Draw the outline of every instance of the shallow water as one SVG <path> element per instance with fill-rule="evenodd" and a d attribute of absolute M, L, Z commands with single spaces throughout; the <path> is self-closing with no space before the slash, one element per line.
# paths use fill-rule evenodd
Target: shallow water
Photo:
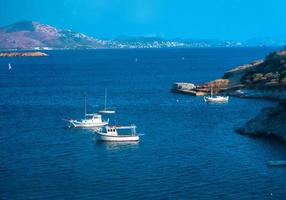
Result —
<path fill-rule="evenodd" d="M 238 135 L 233 130 L 257 114 L 264 106 L 276 106 L 273 101 L 231 98 L 228 104 L 216 105 L 205 104 L 202 98 L 170 93 L 170 89 L 174 81 L 188 81 L 199 83 L 219 77 L 227 70 L 234 66 L 262 58 L 268 53 L 275 50 L 270 48 L 219 48 L 215 49 L 157 49 L 135 50 L 48 51 L 50 57 L 26 58 L 0 58 L 0 85 L 1 89 L 0 106 L 0 199 L 157 199 L 284 199 L 286 195 L 286 168 L 266 167 L 267 160 L 286 159 L 286 146 L 273 140 Z M 88 111 L 95 111 L 104 105 L 104 88 L 108 88 L 108 105 L 117 108 L 117 114 L 110 119 L 114 123 L 128 124 L 133 123 L 138 126 L 138 132 L 142 134 L 140 143 L 108 143 L 96 142 L 93 131 L 67 128 L 63 118 L 81 118 L 83 114 L 83 97 L 86 92 L 88 99 Z M 12 71 L 8 71 L 7 62 L 12 64 Z"/>

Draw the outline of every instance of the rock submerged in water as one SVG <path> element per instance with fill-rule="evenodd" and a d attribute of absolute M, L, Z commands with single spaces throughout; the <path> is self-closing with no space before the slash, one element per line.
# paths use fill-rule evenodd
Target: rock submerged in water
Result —
<path fill-rule="evenodd" d="M 262 109 L 261 113 L 258 115 L 253 119 L 247 122 L 243 127 L 236 129 L 237 132 L 241 134 L 245 134 L 255 136 L 262 136 L 273 137 L 278 138 L 286 142 L 286 101 L 285 101 L 281 103 L 280 103 L 278 107 L 268 108 L 266 108 Z"/>
<path fill-rule="evenodd" d="M 37 57 L 48 56 L 48 54 L 41 52 L 3 52 L 5 53 L 0 53 L 0 57 Z"/>

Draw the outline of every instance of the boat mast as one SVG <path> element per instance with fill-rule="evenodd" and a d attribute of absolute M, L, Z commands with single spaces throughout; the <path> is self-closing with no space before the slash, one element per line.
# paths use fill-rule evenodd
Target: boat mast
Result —
<path fill-rule="evenodd" d="M 106 110 L 107 98 L 107 88 L 105 88 L 105 105 L 104 110 Z"/>
<path fill-rule="evenodd" d="M 85 94 L 84 103 L 84 108 L 85 118 L 87 113 L 86 104 L 86 96 Z"/>
<path fill-rule="evenodd" d="M 213 86 L 211 86 L 211 97 L 213 97 Z"/>

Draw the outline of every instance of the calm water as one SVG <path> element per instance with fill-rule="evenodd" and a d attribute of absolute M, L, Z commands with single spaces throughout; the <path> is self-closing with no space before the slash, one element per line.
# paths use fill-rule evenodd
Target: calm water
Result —
<path fill-rule="evenodd" d="M 169 93 L 173 81 L 190 81 L 198 83 L 219 77 L 228 69 L 239 64 L 262 58 L 275 49 L 259 48 L 247 48 L 243 49 L 182 49 L 150 50 L 103 50 L 81 51 L 51 51 L 49 57 L 35 58 L 0 58 L 0 199 L 156 199 L 286 199 L 286 167 L 270 168 L 265 165 L 267 160 L 286 159 L 286 145 L 275 141 L 259 138 L 253 138 L 236 134 L 233 129 L 243 124 L 249 119 L 257 114 L 262 107 L 275 105 L 276 103 L 264 100 L 252 100 L 232 98 L 227 105 L 208 105 L 203 102 L 202 98 Z M 63 118 L 80 118 L 83 114 L 83 97 L 86 92 L 88 96 L 88 111 L 94 111 L 104 104 L 104 87 L 108 88 L 109 106 L 116 106 L 118 113 L 110 120 L 123 124 L 135 123 L 142 135 L 140 143 L 97 143 L 92 131 L 66 128 Z M 8 71 L 7 63 L 12 63 L 13 71 Z"/>

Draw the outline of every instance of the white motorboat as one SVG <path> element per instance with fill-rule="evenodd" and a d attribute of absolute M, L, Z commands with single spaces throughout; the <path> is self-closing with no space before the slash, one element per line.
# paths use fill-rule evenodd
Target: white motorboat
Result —
<path fill-rule="evenodd" d="M 229 99 L 229 96 L 223 96 L 213 95 L 213 88 L 211 88 L 211 95 L 209 96 L 204 96 L 204 101 L 208 103 L 227 103 Z"/>
<path fill-rule="evenodd" d="M 107 108 L 107 90 L 105 87 L 105 103 L 104 110 L 100 110 L 99 113 L 104 114 L 114 114 L 115 112 L 115 110 L 110 108 Z"/>
<path fill-rule="evenodd" d="M 103 127 L 99 130 L 95 130 L 97 140 L 104 141 L 120 142 L 133 141 L 139 141 L 139 136 L 136 132 L 136 126 L 132 125 L 133 126 L 108 126 L 108 125 Z M 130 131 L 131 132 L 127 132 L 128 128 Z M 123 132 L 120 131 L 123 130 Z M 120 132 L 122 133 L 119 133 Z"/>
<path fill-rule="evenodd" d="M 100 127 L 104 126 L 108 124 L 108 120 L 106 121 L 104 121 L 100 115 L 96 113 L 91 113 L 93 114 L 87 114 L 85 115 L 85 119 L 77 120 L 68 120 L 72 125 L 73 127 L 78 128 L 93 128 Z"/>
<path fill-rule="evenodd" d="M 87 114 L 86 103 L 86 96 L 85 99 L 85 118 L 80 120 L 75 120 L 71 119 L 66 121 L 70 122 L 73 127 L 78 128 L 95 128 L 104 126 L 108 124 L 109 122 L 109 120 L 105 121 L 103 120 L 101 115 L 96 113 Z"/>

